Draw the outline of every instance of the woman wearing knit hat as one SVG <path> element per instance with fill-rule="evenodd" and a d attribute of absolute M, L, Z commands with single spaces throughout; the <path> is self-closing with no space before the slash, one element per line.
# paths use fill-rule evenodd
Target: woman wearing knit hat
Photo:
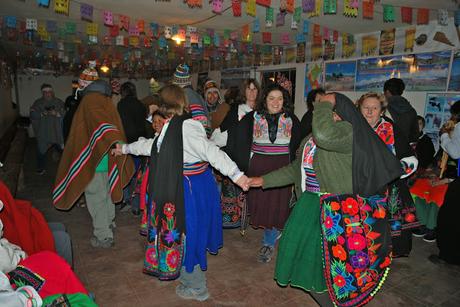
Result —
<path fill-rule="evenodd" d="M 191 85 L 191 81 L 190 70 L 187 64 L 179 64 L 173 76 L 172 83 L 179 86 L 183 88 L 189 105 L 189 109 L 191 114 L 194 119 L 200 121 L 204 127 L 207 133 L 208 137 L 211 135 L 211 125 L 209 117 L 209 113 L 204 100 L 203 97 L 194 90 Z"/>

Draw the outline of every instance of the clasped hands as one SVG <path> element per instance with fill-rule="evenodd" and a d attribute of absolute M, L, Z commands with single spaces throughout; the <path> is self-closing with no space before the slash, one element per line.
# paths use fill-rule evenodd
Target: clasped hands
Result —
<path fill-rule="evenodd" d="M 248 192 L 249 188 L 256 187 L 260 187 L 262 186 L 264 182 L 262 177 L 247 177 L 246 175 L 242 175 L 235 183 L 246 192 L 247 190 Z"/>

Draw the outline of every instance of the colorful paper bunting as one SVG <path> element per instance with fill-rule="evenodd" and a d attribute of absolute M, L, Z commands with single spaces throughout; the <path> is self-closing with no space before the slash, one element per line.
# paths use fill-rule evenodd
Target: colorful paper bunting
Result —
<path fill-rule="evenodd" d="M 255 17 L 256 15 L 256 1 L 254 0 L 247 0 L 246 9 L 246 14 L 249 16 Z"/>
<path fill-rule="evenodd" d="M 347 17 L 349 17 L 356 18 L 358 15 L 358 2 L 353 0 L 344 0 L 344 10 L 343 15 Z"/>
<path fill-rule="evenodd" d="M 195 32 L 192 32 L 190 35 L 190 40 L 191 44 L 198 44 L 199 40 L 199 34 Z"/>
<path fill-rule="evenodd" d="M 212 0 L 212 12 L 216 14 L 220 14 L 222 13 L 223 5 L 223 0 Z"/>
<path fill-rule="evenodd" d="M 26 30 L 37 30 L 37 28 L 38 24 L 37 19 L 27 18 L 26 21 Z"/>
<path fill-rule="evenodd" d="M 303 12 L 309 13 L 315 11 L 315 0 L 302 0 L 302 8 Z"/>
<path fill-rule="evenodd" d="M 363 14 L 363 18 L 366 19 L 373 19 L 374 11 L 374 4 L 373 0 L 367 0 L 369 1 L 364 1 L 362 2 Z"/>
<path fill-rule="evenodd" d="M 138 47 L 140 42 L 140 40 L 138 36 L 130 36 L 129 39 L 129 45 L 133 47 Z"/>
<path fill-rule="evenodd" d="M 262 35 L 262 39 L 263 43 L 271 43 L 272 41 L 272 36 L 271 32 L 263 32 Z"/>
<path fill-rule="evenodd" d="M 81 19 L 83 20 L 90 21 L 90 23 L 93 19 L 93 6 L 85 3 L 81 3 L 80 8 Z"/>
<path fill-rule="evenodd" d="M 110 29 L 110 35 L 111 37 L 115 37 L 119 36 L 120 31 L 119 30 L 119 26 L 115 24 L 116 25 L 111 26 Z"/>
<path fill-rule="evenodd" d="M 324 14 L 336 14 L 337 12 L 337 0 L 323 0 L 323 10 Z M 347 2 L 347 0 L 343 0 L 345 1 L 346 4 Z"/>
<path fill-rule="evenodd" d="M 104 25 L 109 26 L 113 26 L 113 13 L 110 11 L 105 10 L 104 12 L 103 10 L 103 15 Z"/>
<path fill-rule="evenodd" d="M 86 26 L 86 34 L 94 36 L 97 36 L 98 32 L 98 24 L 96 23 L 88 23 Z"/>
<path fill-rule="evenodd" d="M 138 21 L 137 19 L 137 29 L 140 35 L 140 33 L 145 33 L 145 21 L 143 19 L 139 19 Z"/>
<path fill-rule="evenodd" d="M 75 34 L 76 32 L 76 23 L 74 22 L 66 22 L 65 25 L 66 33 L 69 34 Z"/>
<path fill-rule="evenodd" d="M 401 20 L 403 23 L 412 24 L 412 16 L 413 18 L 412 8 L 410 7 L 401 7 Z"/>
<path fill-rule="evenodd" d="M 296 22 L 299 23 L 301 22 L 301 18 L 302 8 L 300 7 L 296 7 L 294 11 L 293 17 Z"/>
<path fill-rule="evenodd" d="M 163 32 L 165 39 L 170 39 L 172 36 L 172 27 L 168 26 L 164 26 Z"/>
<path fill-rule="evenodd" d="M 277 27 L 284 26 L 285 22 L 285 16 L 286 14 L 282 12 L 281 12 L 276 15 L 276 25 Z"/>
<path fill-rule="evenodd" d="M 233 16 L 236 17 L 240 17 L 241 15 L 241 0 L 232 0 L 232 6 Z"/>
<path fill-rule="evenodd" d="M 159 35 L 159 27 L 157 23 L 152 23 L 154 22 L 150 23 L 150 28 L 152 32 L 153 37 L 158 37 Z"/>
<path fill-rule="evenodd" d="M 295 19 L 294 15 L 292 15 L 291 20 L 291 29 L 296 30 L 298 27 L 298 23 Z"/>
<path fill-rule="evenodd" d="M 333 32 L 333 40 L 334 42 L 338 42 L 339 32 L 335 30 Z"/>
<path fill-rule="evenodd" d="M 220 44 L 220 38 L 217 32 L 216 34 L 215 32 L 213 42 L 214 42 L 214 46 L 218 47 Z"/>
<path fill-rule="evenodd" d="M 302 33 L 297 33 L 296 36 L 296 43 L 305 43 L 306 41 L 306 36 Z"/>
<path fill-rule="evenodd" d="M 120 36 L 117 36 L 115 40 L 115 44 L 118 46 L 124 46 L 124 36 L 122 35 L 118 35 Z"/>
<path fill-rule="evenodd" d="M 394 22 L 395 20 L 395 13 L 393 5 L 384 4 L 383 7 L 383 21 L 386 22 Z"/>
<path fill-rule="evenodd" d="M 52 20 L 48 20 L 46 23 L 46 27 L 48 32 L 53 32 L 51 33 L 57 32 L 57 25 L 56 21 Z"/>
<path fill-rule="evenodd" d="M 423 8 L 419 8 L 417 11 L 417 24 L 421 25 L 422 24 L 428 24 L 429 22 L 429 9 Z"/>
<path fill-rule="evenodd" d="M 270 7 L 271 5 L 271 0 L 256 0 L 256 3 L 261 6 L 266 7 Z"/>
<path fill-rule="evenodd" d="M 286 11 L 292 14 L 294 13 L 295 1 L 293 0 L 286 0 Z"/>
<path fill-rule="evenodd" d="M 314 10 L 309 12 L 308 12 L 307 16 L 310 17 L 317 17 L 319 16 L 321 12 L 321 8 L 322 0 L 313 0 L 315 1 Z"/>
<path fill-rule="evenodd" d="M 266 10 L 266 15 L 265 19 L 266 27 L 268 28 L 272 27 L 273 23 L 274 13 L 274 9 L 270 7 L 269 6 Z"/>
<path fill-rule="evenodd" d="M 56 13 L 58 13 L 68 15 L 69 11 L 69 4 L 70 0 L 55 0 L 54 3 L 54 9 Z"/>
<path fill-rule="evenodd" d="M 304 20 L 303 23 L 303 32 L 304 34 L 308 34 L 309 32 L 309 22 L 308 20 Z"/>
<path fill-rule="evenodd" d="M 253 23 L 252 31 L 253 33 L 257 33 L 260 32 L 260 23 L 259 18 L 256 18 Z"/>
<path fill-rule="evenodd" d="M 16 28 L 17 22 L 17 20 L 15 16 L 6 16 L 5 19 L 6 23 L 6 27 L 9 28 Z"/>
<path fill-rule="evenodd" d="M 200 7 L 201 9 L 202 5 L 202 0 L 185 0 L 185 1 L 190 8 Z"/>
<path fill-rule="evenodd" d="M 119 15 L 120 26 L 120 30 L 124 30 L 127 31 L 129 30 L 129 26 L 130 18 L 127 16 L 123 15 Z"/>
<path fill-rule="evenodd" d="M 37 3 L 39 6 L 48 8 L 50 3 L 50 0 L 37 0 Z"/>
<path fill-rule="evenodd" d="M 136 25 L 131 25 L 128 32 L 129 34 L 129 36 L 134 36 L 138 37 L 139 35 L 139 31 Z"/>
<path fill-rule="evenodd" d="M 289 33 L 285 32 L 286 33 L 281 33 L 281 41 L 282 43 L 288 45 L 286 44 L 290 44 L 290 38 Z"/>
<path fill-rule="evenodd" d="M 203 37 L 203 45 L 207 46 L 211 45 L 211 39 L 209 35 L 208 34 L 204 34 Z"/>

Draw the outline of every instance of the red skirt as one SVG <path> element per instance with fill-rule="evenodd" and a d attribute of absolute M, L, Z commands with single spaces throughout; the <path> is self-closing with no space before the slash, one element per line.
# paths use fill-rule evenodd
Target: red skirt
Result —
<path fill-rule="evenodd" d="M 289 204 L 292 194 L 292 186 L 269 189 L 264 190 L 260 188 L 254 189 L 250 189 L 248 193 L 247 200 L 250 217 L 250 224 L 255 227 L 283 229 L 290 212 Z M 289 155 L 270 155 L 254 154 L 251 159 L 248 171 L 248 176 L 261 176 L 285 166 L 289 164 Z"/>

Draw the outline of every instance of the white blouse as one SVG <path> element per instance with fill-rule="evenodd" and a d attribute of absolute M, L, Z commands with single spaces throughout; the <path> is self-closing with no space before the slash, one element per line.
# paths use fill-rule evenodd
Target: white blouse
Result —
<path fill-rule="evenodd" d="M 184 153 L 183 157 L 184 163 L 196 163 L 204 161 L 208 162 L 216 169 L 224 175 L 230 177 L 233 182 L 236 182 L 244 173 L 240 171 L 236 164 L 216 145 L 208 139 L 203 126 L 200 122 L 192 119 L 188 119 L 183 122 L 182 132 L 183 130 L 183 149 Z M 122 147 L 123 154 L 129 154 L 146 156 L 150 156 L 152 148 L 155 138 L 151 139 L 139 138 L 139 140 L 130 144 L 124 144 Z M 169 126 L 169 120 L 164 126 L 158 138 L 157 149 L 159 151 L 166 132 Z"/>

